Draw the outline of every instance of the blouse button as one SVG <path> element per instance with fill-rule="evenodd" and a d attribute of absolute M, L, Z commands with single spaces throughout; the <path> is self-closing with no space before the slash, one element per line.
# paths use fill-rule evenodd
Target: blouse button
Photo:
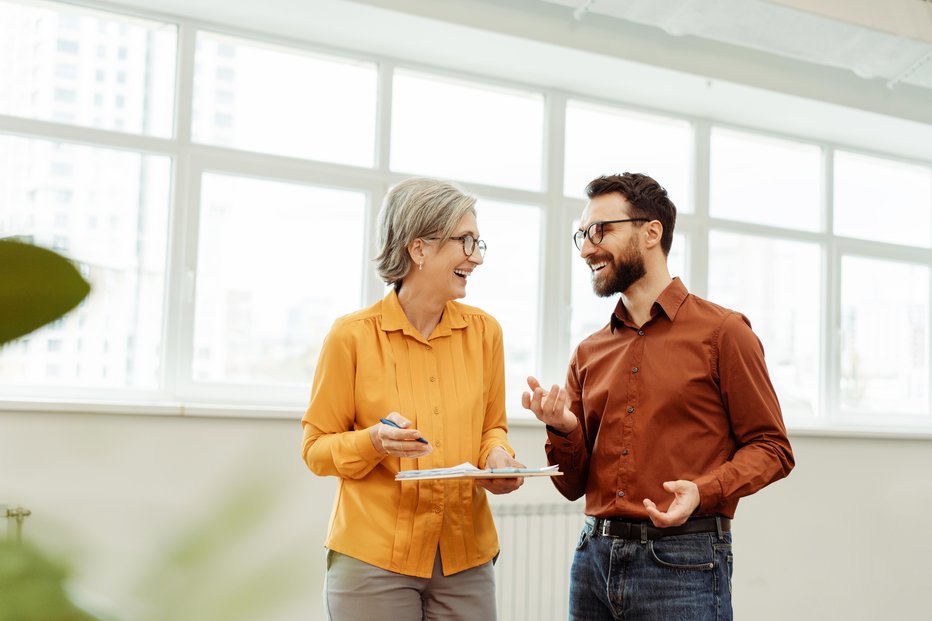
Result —
<path fill-rule="evenodd" d="M 430 382 L 435 382 L 436 380 L 437 379 L 433 376 L 432 376 L 428 379 L 430 379 Z"/>
<path fill-rule="evenodd" d="M 633 367 L 632 370 L 633 373 L 638 373 L 639 369 L 638 367 Z"/>
<path fill-rule="evenodd" d="M 640 336 L 644 336 L 645 332 L 642 330 L 638 330 L 638 335 Z"/>
<path fill-rule="evenodd" d="M 428 345 L 426 347 L 427 352 L 428 351 L 432 351 L 432 347 Z"/>
<path fill-rule="evenodd" d="M 633 413 L 635 410 L 635 408 L 629 406 L 626 411 L 628 412 L 626 413 Z"/>
<path fill-rule="evenodd" d="M 440 412 L 438 407 L 434 407 L 433 409 L 433 413 L 436 415 L 438 415 Z"/>
<path fill-rule="evenodd" d="M 441 513 L 442 510 L 440 506 L 434 505 L 432 511 L 433 509 L 433 512 L 438 514 Z"/>

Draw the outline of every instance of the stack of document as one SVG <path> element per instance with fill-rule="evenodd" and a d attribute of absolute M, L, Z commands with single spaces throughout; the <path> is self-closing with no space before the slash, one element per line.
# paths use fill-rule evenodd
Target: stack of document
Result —
<path fill-rule="evenodd" d="M 540 468 L 509 468 L 479 469 L 467 461 L 457 466 L 452 467 L 421 470 L 409 470 L 400 472 L 395 476 L 395 480 L 460 479 L 507 478 L 538 476 L 558 476 L 562 474 L 556 465 Z"/>

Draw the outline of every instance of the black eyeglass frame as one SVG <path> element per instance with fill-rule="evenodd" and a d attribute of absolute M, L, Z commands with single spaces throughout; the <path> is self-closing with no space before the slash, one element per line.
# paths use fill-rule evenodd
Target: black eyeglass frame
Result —
<path fill-rule="evenodd" d="M 584 229 L 578 229 L 573 235 L 573 242 L 577 249 L 581 250 L 585 239 L 589 239 L 592 244 L 597 245 L 602 243 L 604 236 L 604 225 L 629 222 L 651 222 L 650 218 L 628 218 L 626 219 L 612 220 L 593 222 Z M 596 233 L 597 231 L 598 239 L 596 239 Z M 596 227 L 592 234 L 593 227 Z"/>
<path fill-rule="evenodd" d="M 474 254 L 477 248 L 478 248 L 481 258 L 484 258 L 487 249 L 487 245 L 485 241 L 470 234 L 467 234 L 462 236 L 452 236 L 446 239 L 460 241 L 461 242 L 465 256 L 470 257 Z M 467 240 L 472 240 L 472 250 L 468 253 L 466 249 L 467 244 Z M 430 240 L 439 240 L 439 237 L 424 237 L 421 239 Z"/>

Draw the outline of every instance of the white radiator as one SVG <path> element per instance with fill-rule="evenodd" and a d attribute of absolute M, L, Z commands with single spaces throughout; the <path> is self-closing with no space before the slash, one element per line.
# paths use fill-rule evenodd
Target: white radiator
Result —
<path fill-rule="evenodd" d="M 501 554 L 496 564 L 496 596 L 499 621 L 566 621 L 568 613 L 568 596 L 569 572 L 578 536 L 584 522 L 584 502 L 524 505 L 493 505 L 492 509 L 500 541 Z"/>

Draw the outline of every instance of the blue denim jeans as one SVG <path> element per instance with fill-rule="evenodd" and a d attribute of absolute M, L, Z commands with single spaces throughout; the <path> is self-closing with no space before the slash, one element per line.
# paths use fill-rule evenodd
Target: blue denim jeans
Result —
<path fill-rule="evenodd" d="M 587 522 L 581 531 L 571 570 L 569 618 L 573 621 L 731 621 L 733 617 L 731 598 L 731 580 L 733 565 L 731 532 L 724 533 L 721 540 L 716 532 L 681 535 L 645 541 L 602 536 L 594 532 L 593 520 L 587 517 Z"/>

